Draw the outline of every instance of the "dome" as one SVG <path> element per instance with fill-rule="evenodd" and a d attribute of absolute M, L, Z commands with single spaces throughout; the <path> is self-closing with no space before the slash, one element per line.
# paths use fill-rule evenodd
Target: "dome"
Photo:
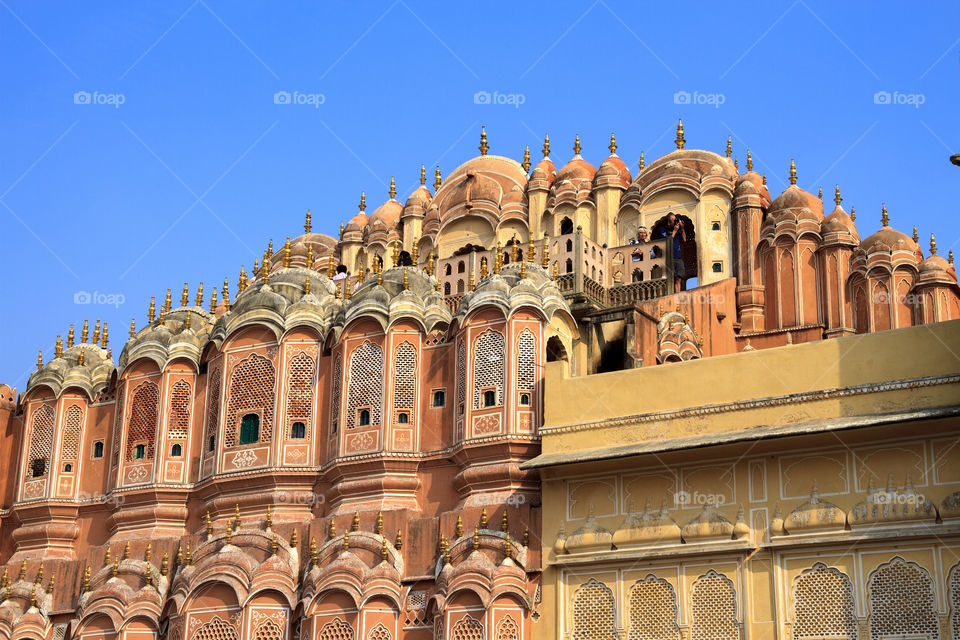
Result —
<path fill-rule="evenodd" d="M 672 169 L 673 171 L 684 170 L 702 178 L 711 175 L 719 175 L 732 181 L 738 179 L 738 173 L 730 159 L 710 151 L 699 149 L 678 149 L 663 156 L 646 166 L 644 170 L 638 175 L 649 175 L 653 177 Z"/>
<path fill-rule="evenodd" d="M 216 319 L 214 315 L 198 307 L 182 307 L 166 313 L 161 323 L 159 319 L 137 332 L 135 336 L 127 341 L 118 361 L 119 374 L 122 375 L 127 366 L 141 358 L 146 358 L 155 362 L 162 370 L 168 362 L 176 358 L 184 358 L 195 363 L 199 363 L 202 351 L 208 340 Z"/>
<path fill-rule="evenodd" d="M 844 529 L 846 521 L 846 513 L 837 506 L 820 498 L 815 484 L 808 500 L 794 509 L 784 520 L 784 527 L 788 533 L 795 533 L 801 531 L 832 529 Z"/>
<path fill-rule="evenodd" d="M 75 387 L 84 391 L 91 402 L 106 388 L 115 369 L 112 360 L 107 357 L 108 351 L 95 344 L 85 343 L 75 345 L 64 350 L 61 356 L 53 359 L 31 374 L 26 385 L 25 395 L 38 386 L 48 386 L 58 397 L 66 388 Z M 84 360 L 81 364 L 81 351 Z"/>
<path fill-rule="evenodd" d="M 866 238 L 860 245 L 860 249 L 869 254 L 878 251 L 888 252 L 901 251 L 907 251 L 914 255 L 921 251 L 918 246 L 911 237 L 904 233 L 885 225 L 879 230 Z"/>
<path fill-rule="evenodd" d="M 824 244 L 831 244 L 835 243 L 846 244 L 855 246 L 861 242 L 853 220 L 850 215 L 845 212 L 838 202 L 835 208 L 823 221 L 821 225 L 821 235 L 824 240 Z"/>
<path fill-rule="evenodd" d="M 772 215 L 782 212 L 790 212 L 796 210 L 807 210 L 821 218 L 823 217 L 823 204 L 816 196 L 798 187 L 794 184 L 790 184 L 769 206 L 767 211 Z M 797 214 L 793 213 L 786 216 L 801 217 Z"/>
<path fill-rule="evenodd" d="M 925 259 L 920 265 L 919 270 L 920 274 L 931 273 L 949 273 L 952 269 L 951 265 L 941 256 L 934 254 Z"/>
<path fill-rule="evenodd" d="M 594 178 L 594 187 L 601 187 L 614 186 L 623 189 L 629 188 L 632 180 L 630 172 L 623 160 L 614 153 L 601 163 Z"/>
<path fill-rule="evenodd" d="M 418 267 L 396 267 L 384 271 L 381 275 L 382 282 L 378 284 L 376 274 L 367 278 L 344 304 L 342 317 L 338 321 L 345 326 L 355 319 L 362 316 L 372 317 L 380 321 L 384 328 L 400 317 L 413 318 L 422 324 L 428 333 L 438 325 L 445 326 L 451 322 L 450 312 L 441 294 L 436 290 L 437 280 Z"/>
<path fill-rule="evenodd" d="M 389 231 L 396 228 L 403 210 L 403 206 L 395 199 L 391 198 L 374 210 L 369 219 L 369 226 L 372 227 L 378 222 L 382 222 Z"/>
<path fill-rule="evenodd" d="M 461 215 L 485 215 L 495 223 L 500 216 L 503 197 L 517 187 L 524 188 L 527 182 L 527 176 L 520 164 L 514 160 L 502 156 L 485 155 L 471 159 L 457 168 L 445 180 L 431 202 L 438 206 L 440 219 L 443 224 Z"/>
<path fill-rule="evenodd" d="M 404 206 L 404 213 L 407 214 L 409 213 L 408 209 L 416 207 L 425 210 L 432 199 L 432 195 L 428 189 L 422 183 L 408 198 Z"/>
<path fill-rule="evenodd" d="M 562 311 L 569 315 L 569 308 L 557 285 L 543 268 L 525 262 L 526 276 L 521 278 L 521 264 L 512 263 L 501 268 L 500 274 L 491 274 L 476 285 L 475 289 L 465 294 L 456 311 L 456 320 L 461 324 L 472 311 L 482 306 L 491 305 L 499 307 L 508 316 L 521 306 L 528 306 L 542 311 L 548 321 L 557 313 Z"/>
<path fill-rule="evenodd" d="M 528 189 L 548 190 L 555 180 L 557 172 L 554 164 L 548 155 L 542 159 L 534 168 L 530 176 Z"/>
<path fill-rule="evenodd" d="M 597 171 L 595 167 L 577 154 L 565 165 L 560 169 L 556 176 L 555 182 L 560 183 L 567 180 L 573 181 L 588 180 L 592 180 Z"/>

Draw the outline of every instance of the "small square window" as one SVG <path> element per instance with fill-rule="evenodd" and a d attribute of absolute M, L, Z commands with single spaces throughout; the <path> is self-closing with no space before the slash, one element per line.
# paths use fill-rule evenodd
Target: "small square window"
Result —
<path fill-rule="evenodd" d="M 441 407 L 445 406 L 445 390 L 435 390 L 433 393 L 433 407 Z"/>
<path fill-rule="evenodd" d="M 291 439 L 305 439 L 305 423 L 301 421 L 295 421 L 291 426 Z"/>
<path fill-rule="evenodd" d="M 104 454 L 104 445 L 103 441 L 95 441 L 93 448 L 93 458 L 102 458 Z"/>
<path fill-rule="evenodd" d="M 711 230 L 714 231 L 719 231 L 721 230 L 721 226 L 720 222 L 716 221 L 715 221 L 711 223 Z"/>
<path fill-rule="evenodd" d="M 171 457 L 182 457 L 182 445 L 178 443 L 172 445 L 171 450 Z"/>
<path fill-rule="evenodd" d="M 714 262 L 712 265 L 712 272 L 715 273 L 722 273 L 722 263 L 720 262 Z"/>
<path fill-rule="evenodd" d="M 397 420 L 398 424 L 409 424 L 409 414 L 405 412 L 398 413 Z"/>
<path fill-rule="evenodd" d="M 208 442 L 208 451 L 212 453 L 215 449 L 215 436 L 210 436 Z"/>
<path fill-rule="evenodd" d="M 530 395 L 526 393 L 524 393 L 520 395 L 520 405 L 523 406 L 529 406 L 530 404 Z"/>
<path fill-rule="evenodd" d="M 139 444 L 135 446 L 135 453 L 134 457 L 138 460 L 145 458 L 145 444 Z"/>
<path fill-rule="evenodd" d="M 370 426 L 370 413 L 369 409 L 361 409 L 358 413 L 358 426 Z"/>
<path fill-rule="evenodd" d="M 240 445 L 256 443 L 259 439 L 260 416 L 254 413 L 250 413 L 243 416 L 241 420 L 239 443 Z"/>
<path fill-rule="evenodd" d="M 66 463 L 63 468 L 64 473 L 72 473 L 73 469 L 73 465 L 70 463 Z"/>
<path fill-rule="evenodd" d="M 496 392 L 493 390 L 485 390 L 483 393 L 483 407 L 492 407 L 496 405 Z"/>

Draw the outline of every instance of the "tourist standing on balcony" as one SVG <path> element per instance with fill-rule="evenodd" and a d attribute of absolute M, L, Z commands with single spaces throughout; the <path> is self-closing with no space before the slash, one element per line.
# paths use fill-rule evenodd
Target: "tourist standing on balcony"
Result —
<path fill-rule="evenodd" d="M 667 215 L 667 224 L 658 231 L 658 238 L 664 238 L 671 237 L 673 245 L 673 254 L 672 258 L 675 281 L 674 291 L 680 291 L 685 281 L 685 272 L 682 251 L 682 242 L 686 241 L 686 236 L 683 221 L 678 218 L 672 211 Z"/>

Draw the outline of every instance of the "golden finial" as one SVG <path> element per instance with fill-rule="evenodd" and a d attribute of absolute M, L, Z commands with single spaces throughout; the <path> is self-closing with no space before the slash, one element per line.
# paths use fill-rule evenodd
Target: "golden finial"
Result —
<path fill-rule="evenodd" d="M 641 152 L 640 161 L 639 159 L 638 166 L 638 170 L 642 172 L 645 167 L 645 159 L 644 154 L 645 153 Z"/>
<path fill-rule="evenodd" d="M 38 351 L 37 366 L 38 371 L 42 369 L 43 365 L 43 354 L 42 349 Z"/>
<path fill-rule="evenodd" d="M 210 300 L 210 313 L 215 313 L 217 307 L 218 301 L 218 291 L 216 286 L 212 290 Z"/>
<path fill-rule="evenodd" d="M 822 187 L 819 187 L 818 190 L 818 200 L 819 198 L 822 202 L 823 198 Z"/>
<path fill-rule="evenodd" d="M 129 331 L 129 337 L 131 338 L 135 337 L 136 333 L 136 322 L 135 318 L 132 318 L 131 321 Z"/>
<path fill-rule="evenodd" d="M 518 239 L 515 233 L 511 239 L 511 262 L 515 263 L 518 259 Z"/>
<path fill-rule="evenodd" d="M 421 186 L 425 186 L 426 178 L 426 174 L 425 165 L 423 164 L 421 165 L 420 180 L 420 184 Z"/>
<path fill-rule="evenodd" d="M 399 241 L 395 240 L 394 242 L 392 256 L 391 255 L 392 263 L 393 267 L 399 266 L 400 256 L 400 252 Z"/>
<path fill-rule="evenodd" d="M 397 551 L 400 551 L 402 548 L 402 534 L 400 529 L 398 529 L 396 534 L 394 546 Z"/>
<path fill-rule="evenodd" d="M 18 581 L 25 581 L 26 575 L 27 566 L 27 562 L 25 558 L 21 561 L 21 564 L 18 576 Z M 106 561 L 108 564 L 110 561 L 109 548 L 108 546 Z"/>
<path fill-rule="evenodd" d="M 552 280 L 557 280 L 558 276 L 558 263 L 555 261 L 553 265 L 552 274 Z"/>
<path fill-rule="evenodd" d="M 523 536 L 522 543 L 524 547 L 528 547 L 529 545 L 529 527 L 525 527 L 524 533 Z"/>
<path fill-rule="evenodd" d="M 61 336 L 58 333 L 55 343 L 55 358 L 61 358 L 63 354 L 63 344 Z"/>
<path fill-rule="evenodd" d="M 936 255 L 937 253 L 937 248 L 935 239 L 934 234 L 931 234 L 930 239 L 930 254 L 932 255 Z"/>
<path fill-rule="evenodd" d="M 746 168 L 748 172 L 753 170 L 753 165 L 752 156 L 750 151 L 748 148 L 747 153 Z"/>
<path fill-rule="evenodd" d="M 391 180 L 390 184 L 389 191 L 390 200 L 394 200 L 397 192 L 396 189 L 395 180 L 393 176 L 391 176 Z"/>
<path fill-rule="evenodd" d="M 485 126 L 482 126 L 481 134 L 480 139 L 480 144 L 478 148 L 482 156 L 486 155 L 489 148 L 485 131 Z"/>
<path fill-rule="evenodd" d="M 226 542 L 226 545 L 232 545 L 232 540 L 233 528 L 232 519 L 228 521 L 226 528 L 226 534 L 225 538 Z"/>
<path fill-rule="evenodd" d="M 797 179 L 797 174 L 796 167 L 793 157 L 791 160 L 789 175 L 789 181 L 791 185 L 796 185 Z"/>
<path fill-rule="evenodd" d="M 238 281 L 238 293 L 244 291 L 247 285 L 247 276 L 245 270 L 243 266 L 241 266 L 241 270 Z"/>
<path fill-rule="evenodd" d="M 184 555 L 184 561 L 187 567 L 192 565 L 192 556 L 191 549 L 189 541 L 186 544 Z"/>
<path fill-rule="evenodd" d="M 683 128 L 682 119 L 679 119 L 676 131 L 676 140 L 675 138 L 676 148 L 679 150 L 683 149 L 685 144 L 684 130 Z"/>
<path fill-rule="evenodd" d="M 181 306 L 184 307 L 189 304 L 189 298 L 188 283 L 185 282 L 182 292 L 181 299 Z"/>
<path fill-rule="evenodd" d="M 178 544 L 178 549 L 175 558 L 175 562 L 179 567 L 183 562 L 183 546 Z"/>
<path fill-rule="evenodd" d="M 550 143 L 549 134 L 546 132 L 542 149 L 542 153 L 544 158 L 548 158 L 550 151 Z"/>
<path fill-rule="evenodd" d="M 298 531 L 295 527 L 292 532 L 289 544 L 290 544 L 291 548 L 295 549 L 298 545 Z"/>
<path fill-rule="evenodd" d="M 576 134 L 573 149 L 575 156 L 579 156 L 581 152 L 581 147 L 580 143 L 579 136 L 580 135 Z"/>
<path fill-rule="evenodd" d="M 954 258 L 953 251 L 951 248 L 948 252 L 948 263 L 951 265 L 955 264 L 954 263 Z"/>
<path fill-rule="evenodd" d="M 388 551 L 387 542 L 386 538 L 383 538 L 381 546 L 381 557 L 382 561 L 386 562 L 389 556 Z"/>
<path fill-rule="evenodd" d="M 383 282 L 383 273 L 382 268 L 378 268 L 376 269 L 377 277 L 377 285 L 382 286 Z"/>
<path fill-rule="evenodd" d="M 434 253 L 432 248 L 428 258 L 427 269 L 428 274 L 432 276 L 434 273 L 435 266 Z"/>
<path fill-rule="evenodd" d="M 520 263 L 520 274 L 519 274 L 521 279 L 525 279 L 527 274 L 526 269 L 526 260 L 521 260 Z"/>
<path fill-rule="evenodd" d="M 468 284 L 468 289 L 471 291 L 475 290 L 476 285 L 475 278 L 475 271 L 471 268 L 469 273 Z"/>
<path fill-rule="evenodd" d="M 434 183 L 435 193 L 439 189 L 442 183 L 440 167 L 436 165 L 435 172 L 435 176 Z"/>
<path fill-rule="evenodd" d="M 345 529 L 343 536 L 343 543 L 342 541 L 343 548 L 343 552 L 348 552 L 350 547 L 349 546 L 349 531 Z"/>
<path fill-rule="evenodd" d="M 91 343 L 95 345 L 99 342 L 100 334 L 100 318 L 96 319 L 94 330 L 93 330 Z"/>
<path fill-rule="evenodd" d="M 541 265 L 543 269 L 547 269 L 549 264 L 549 237 L 546 231 L 544 237 L 541 260 Z"/>
<path fill-rule="evenodd" d="M 161 562 L 160 573 L 162 576 L 166 576 L 169 571 L 169 562 L 168 553 L 165 551 Z"/>
<path fill-rule="evenodd" d="M 85 353 L 81 345 L 77 363 L 80 367 L 84 364 L 85 360 Z"/>
<path fill-rule="evenodd" d="M 512 544 L 510 538 L 509 533 L 507 533 L 504 543 L 504 552 L 506 558 L 512 558 L 512 549 L 513 551 Z"/>
<path fill-rule="evenodd" d="M 840 191 L 838 183 L 835 187 L 835 194 L 834 201 L 836 206 L 839 207 L 842 201 L 842 196 L 841 198 Z"/>
<path fill-rule="evenodd" d="M 480 279 L 483 280 L 487 278 L 488 274 L 488 261 L 487 257 L 481 257 L 480 264 Z"/>
<path fill-rule="evenodd" d="M 526 261 L 533 263 L 535 262 L 535 248 L 534 241 L 532 233 L 529 238 L 528 249 L 528 253 L 526 257 Z"/>
<path fill-rule="evenodd" d="M 39 584 L 42 580 L 44 575 L 44 564 L 41 560 L 41 562 L 39 566 L 38 572 L 35 578 L 35 582 Z"/>
<path fill-rule="evenodd" d="M 310 288 L 310 278 L 308 275 L 305 280 L 304 291 L 304 295 L 308 295 L 311 293 Z"/>
<path fill-rule="evenodd" d="M 283 250 L 282 265 L 285 269 L 290 267 L 290 255 L 291 251 L 289 235 L 288 237 L 287 235 Z"/>
<path fill-rule="evenodd" d="M 351 289 L 350 284 L 350 277 L 349 271 L 343 283 L 344 285 L 344 300 L 350 300 L 352 287 Z"/>
<path fill-rule="evenodd" d="M 273 556 L 276 556 L 278 549 L 278 537 L 276 532 L 274 532 L 272 537 L 271 546 L 271 552 Z"/>
<path fill-rule="evenodd" d="M 311 537 L 309 548 L 310 560 L 310 565 L 311 569 L 317 566 L 318 556 L 316 539 L 313 537 Z"/>
<path fill-rule="evenodd" d="M 328 538 L 333 540 L 336 536 L 336 532 L 335 521 L 331 518 L 328 529 Z"/>
<path fill-rule="evenodd" d="M 239 528 L 241 520 L 239 505 L 238 503 L 235 503 L 235 516 L 237 527 Z"/>
<path fill-rule="evenodd" d="M 473 549 L 474 551 L 478 551 L 480 547 L 479 527 L 476 527 L 475 530 L 472 541 Z"/>
<path fill-rule="evenodd" d="M 484 506 L 481 513 L 479 524 L 480 527 L 485 529 L 487 528 L 488 520 L 487 511 Z"/>
<path fill-rule="evenodd" d="M 462 516 L 458 515 L 457 523 L 455 528 L 456 536 L 458 539 L 463 536 L 463 523 Z"/>
<path fill-rule="evenodd" d="M 81 332 L 81 344 L 85 344 L 87 342 L 89 333 L 88 322 L 85 318 Z"/>
<path fill-rule="evenodd" d="M 36 583 L 34 583 L 32 587 L 30 599 L 30 609 L 36 608 L 37 603 L 36 594 Z"/>
<path fill-rule="evenodd" d="M 912 239 L 913 239 L 915 243 L 919 244 L 919 238 L 917 229 L 916 225 L 913 226 Z"/>
<path fill-rule="evenodd" d="M 304 230 L 306 234 L 311 233 L 312 228 L 312 224 L 311 213 L 310 209 L 308 208 L 305 219 Z"/>
<path fill-rule="evenodd" d="M 447 543 L 445 536 L 441 531 L 439 534 L 438 549 L 442 557 L 448 548 Z"/>
<path fill-rule="evenodd" d="M 418 244 L 418 237 L 414 236 L 412 245 L 411 260 L 412 264 L 416 267 L 418 264 L 419 255 Z"/>
<path fill-rule="evenodd" d="M 738 173 L 739 175 L 739 169 L 738 158 L 734 158 L 733 162 L 734 162 L 735 169 Z"/>
<path fill-rule="evenodd" d="M 90 587 L 91 568 L 88 564 L 84 570 L 81 589 L 81 593 L 85 593 L 89 591 Z"/>
<path fill-rule="evenodd" d="M 501 527 L 501 531 L 505 532 L 509 530 L 508 519 L 508 515 L 507 508 L 505 508 L 502 516 Z"/>
<path fill-rule="evenodd" d="M 119 568 L 119 559 L 115 560 L 112 566 L 112 570 L 111 571 L 112 577 L 116 578 L 118 576 Z"/>
<path fill-rule="evenodd" d="M 183 327 L 185 330 L 191 328 L 191 314 L 188 312 L 186 315 Z"/>
<path fill-rule="evenodd" d="M 308 242 L 308 251 L 306 261 L 306 267 L 310 269 L 314 268 L 313 267 L 314 259 L 313 244 Z"/>
<path fill-rule="evenodd" d="M 730 158 L 732 154 L 732 136 L 728 136 L 728 139 L 726 145 L 726 158 Z"/>
<path fill-rule="evenodd" d="M 332 256 L 328 259 L 327 270 L 327 277 L 331 279 L 335 276 L 335 262 Z"/>
<path fill-rule="evenodd" d="M 882 205 L 882 219 L 881 217 L 882 226 L 885 227 L 889 226 L 889 218 L 887 210 L 884 202 Z"/>
<path fill-rule="evenodd" d="M 270 505 L 267 505 L 266 512 L 265 526 L 266 530 L 272 530 L 272 510 Z"/>
<path fill-rule="evenodd" d="M 101 348 L 107 348 L 109 342 L 108 333 L 108 326 L 106 320 L 103 324 L 101 335 Z"/>
<path fill-rule="evenodd" d="M 352 531 L 359 531 L 360 525 L 360 520 L 359 511 L 355 511 L 352 522 L 351 527 Z"/>
<path fill-rule="evenodd" d="M 205 516 L 206 534 L 208 539 L 213 539 L 214 532 L 211 517 L 209 510 L 207 510 Z"/>
<path fill-rule="evenodd" d="M 767 181 L 766 176 L 765 174 L 762 174 L 762 185 L 766 186 L 767 185 Z"/>
<path fill-rule="evenodd" d="M 222 301 L 226 309 L 230 311 L 230 304 L 229 291 L 228 287 L 229 287 L 228 279 L 225 277 L 222 289 L 221 291 Z"/>
<path fill-rule="evenodd" d="M 262 273 L 263 285 L 269 285 L 269 280 L 271 264 L 271 260 L 268 258 L 264 259 L 262 267 L 261 266 Z"/>
<path fill-rule="evenodd" d="M 615 155 L 618 147 L 616 143 L 615 137 L 614 133 L 611 133 L 610 142 L 608 146 L 609 152 L 610 150 L 611 155 Z"/>
<path fill-rule="evenodd" d="M 148 544 L 145 550 L 145 554 L 144 561 L 149 564 L 151 562 L 152 556 L 152 543 L 148 543 Z"/>
<path fill-rule="evenodd" d="M 151 323 L 155 320 L 155 296 L 151 296 L 151 301 L 148 310 L 148 322 Z"/>
<path fill-rule="evenodd" d="M 110 347 L 109 349 L 108 347 L 106 359 L 112 361 L 112 347 Z"/>
<path fill-rule="evenodd" d="M 375 528 L 377 534 L 382 536 L 383 532 L 383 518 L 382 511 L 379 511 L 377 516 Z"/>
<path fill-rule="evenodd" d="M 129 559 L 130 555 L 130 543 L 128 540 L 125 544 L 123 551 L 122 559 L 125 560 Z"/>
<path fill-rule="evenodd" d="M 152 572 L 150 567 L 148 566 L 145 571 L 145 583 L 148 587 L 153 585 L 153 577 Z"/>
<path fill-rule="evenodd" d="M 523 168 L 525 173 L 529 173 L 530 165 L 531 167 L 530 156 L 529 145 L 526 145 L 523 156 L 523 160 L 521 163 L 522 168 Z"/>
<path fill-rule="evenodd" d="M 203 284 L 202 280 L 199 284 L 195 300 L 195 306 L 202 307 L 204 299 L 203 292 Z"/>
<path fill-rule="evenodd" d="M 499 274 L 502 263 L 502 250 L 500 241 L 498 239 L 496 250 L 494 264 L 494 274 Z"/>

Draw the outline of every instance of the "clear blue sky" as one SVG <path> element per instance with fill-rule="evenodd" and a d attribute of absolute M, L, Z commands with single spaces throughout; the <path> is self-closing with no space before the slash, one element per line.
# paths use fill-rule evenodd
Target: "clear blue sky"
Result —
<path fill-rule="evenodd" d="M 485 123 L 492 153 L 520 158 L 526 143 L 537 161 L 544 131 L 549 131 L 557 164 L 570 158 L 574 135 L 580 133 L 584 157 L 598 164 L 613 131 L 632 170 L 642 150 L 649 160 L 672 150 L 676 118 L 683 117 L 688 146 L 722 151 L 729 133 L 742 168 L 747 145 L 775 195 L 785 187 L 790 158 L 796 157 L 800 186 L 814 192 L 822 185 L 828 205 L 839 182 L 847 209 L 854 204 L 862 238 L 878 228 L 881 202 L 886 201 L 893 225 L 907 232 L 917 224 L 924 248 L 932 231 L 943 255 L 960 240 L 956 192 L 960 170 L 948 162 L 949 154 L 960 152 L 960 3 L 859 2 L 723 3 L 509 2 L 244 2 L 177 0 L 138 3 L 0 0 L 0 214 L 6 286 L 0 299 L 0 380 L 23 390 L 40 348 L 51 358 L 56 334 L 98 317 L 108 320 L 116 359 L 133 316 L 142 327 L 150 297 L 172 288 L 176 305 L 184 280 L 210 288 L 229 276 L 233 294 L 241 263 L 250 266 L 272 236 L 276 246 L 301 232 L 304 212 L 311 207 L 315 230 L 332 233 L 355 213 L 362 189 L 372 209 L 386 199 L 390 175 L 396 175 L 401 201 L 415 188 L 421 162 L 447 172 L 477 153 L 479 126 Z M 111 296 L 122 304 L 76 304 L 75 293 L 83 291 Z M 277 91 L 298 92 L 305 104 L 274 104 Z M 494 91 L 505 104 L 476 104 L 474 95 Z M 686 91 L 706 104 L 676 104 L 677 91 Z M 77 91 L 89 92 L 92 104 L 75 104 Z M 892 104 L 876 104 L 875 93 L 886 91 Z"/>

